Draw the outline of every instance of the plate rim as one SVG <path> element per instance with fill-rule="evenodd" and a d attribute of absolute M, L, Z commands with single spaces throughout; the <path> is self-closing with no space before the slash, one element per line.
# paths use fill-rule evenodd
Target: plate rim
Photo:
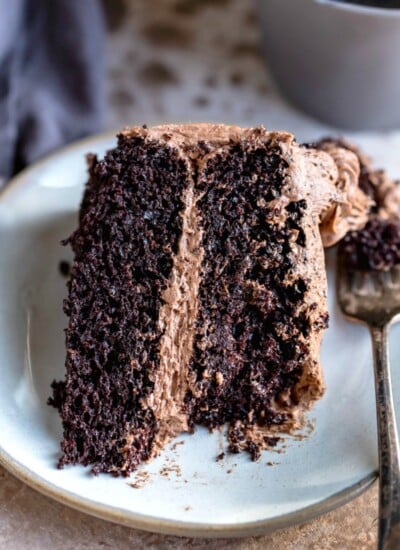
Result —
<path fill-rule="evenodd" d="M 272 519 L 265 519 L 237 524 L 231 523 L 213 524 L 161 519 L 143 515 L 114 506 L 106 505 L 75 494 L 43 479 L 39 474 L 34 473 L 6 452 L 0 444 L 0 464 L 12 474 L 32 488 L 64 505 L 98 518 L 129 527 L 162 534 L 200 538 L 230 538 L 261 535 L 310 521 L 339 507 L 349 502 L 364 492 L 376 482 L 379 474 L 375 471 L 369 474 L 354 484 L 314 504 L 305 507 L 297 511 L 284 514 Z"/>
<path fill-rule="evenodd" d="M 217 538 L 230 538 L 265 534 L 312 520 L 345 504 L 360 495 L 375 483 L 378 477 L 377 471 L 373 471 L 355 483 L 339 491 L 320 501 L 293 512 L 286 513 L 276 517 L 246 522 L 240 524 L 230 523 L 215 524 L 155 518 L 114 506 L 107 505 L 73 493 L 56 485 L 22 464 L 6 451 L 0 441 L 0 465 L 13 475 L 33 489 L 46 496 L 74 509 L 98 518 L 122 525 L 147 531 L 178 536 Z M 0 190 L 0 202 L 6 202 L 26 181 L 37 170 L 49 163 L 85 145 L 95 144 L 102 141 L 115 139 L 120 130 L 110 130 L 105 132 L 94 134 L 75 141 L 44 156 L 24 169 L 6 183 L 4 188 Z"/>
<path fill-rule="evenodd" d="M 7 181 L 0 189 L 0 202 L 8 200 L 9 196 L 24 184 L 24 180 L 36 171 L 50 162 L 87 144 L 97 143 L 109 139 L 116 139 L 119 133 L 121 133 L 121 129 L 116 130 L 108 130 L 104 132 L 96 133 L 71 142 L 61 147 L 46 153 L 37 160 L 27 166 Z"/>

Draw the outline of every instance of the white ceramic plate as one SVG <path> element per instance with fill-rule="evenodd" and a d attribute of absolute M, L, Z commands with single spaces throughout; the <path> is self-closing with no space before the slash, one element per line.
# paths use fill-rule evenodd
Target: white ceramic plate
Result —
<path fill-rule="evenodd" d="M 126 480 L 105 475 L 95 477 L 82 467 L 56 468 L 62 427 L 57 412 L 46 404 L 52 380 L 63 378 L 65 320 L 61 304 L 66 292 L 65 281 L 58 269 L 60 260 L 71 259 L 71 252 L 59 243 L 76 225 L 76 214 L 86 176 L 84 154 L 90 150 L 101 154 L 115 142 L 109 135 L 90 139 L 71 146 L 39 163 L 20 175 L 0 197 L 0 461 L 10 471 L 38 490 L 68 505 L 103 518 L 139 528 L 168 533 L 204 536 L 232 536 L 256 534 L 309 519 L 348 501 L 370 485 L 376 477 L 377 463 L 376 427 L 370 342 L 364 327 L 347 323 L 335 308 L 331 265 L 329 269 L 331 325 L 325 336 L 322 351 L 327 387 L 326 395 L 309 415 L 316 429 L 304 440 L 286 439 L 283 452 L 265 452 L 258 463 L 251 462 L 247 455 L 229 455 L 219 462 L 215 460 L 226 444 L 221 434 L 198 429 L 194 435 L 179 437 L 180 446 L 172 444 L 155 460 Z M 395 326 L 392 330 L 392 358 L 395 367 L 400 358 L 400 330 Z M 137 482 L 142 488 L 132 487 Z"/>

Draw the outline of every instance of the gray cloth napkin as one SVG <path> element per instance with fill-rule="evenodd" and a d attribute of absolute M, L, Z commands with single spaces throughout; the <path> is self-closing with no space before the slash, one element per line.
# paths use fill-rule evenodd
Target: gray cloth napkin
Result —
<path fill-rule="evenodd" d="M 102 10 L 99 0 L 0 0 L 0 186 L 14 173 L 49 151 L 75 139 L 98 130 L 102 123 L 101 116 L 104 111 L 104 23 Z"/>

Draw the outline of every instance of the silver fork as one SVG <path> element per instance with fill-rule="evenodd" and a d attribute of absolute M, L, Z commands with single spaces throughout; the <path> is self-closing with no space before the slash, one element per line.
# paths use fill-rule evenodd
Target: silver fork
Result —
<path fill-rule="evenodd" d="M 379 511 L 378 550 L 400 550 L 400 479 L 399 444 L 393 402 L 388 349 L 388 331 L 389 325 L 400 318 L 400 269 L 396 268 L 388 272 L 355 272 L 351 274 L 347 269 L 344 256 L 339 254 L 337 274 L 337 298 L 343 313 L 352 320 L 364 322 L 368 325 L 372 339 L 374 364 L 379 456 Z"/>

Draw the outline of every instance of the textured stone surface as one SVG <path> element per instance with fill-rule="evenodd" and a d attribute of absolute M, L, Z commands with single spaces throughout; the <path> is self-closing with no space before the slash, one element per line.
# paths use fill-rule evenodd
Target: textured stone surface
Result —
<path fill-rule="evenodd" d="M 108 66 L 109 108 L 107 126 L 113 129 L 124 125 L 156 122 L 217 121 L 253 125 L 261 123 L 270 128 L 295 130 L 304 141 L 329 133 L 329 129 L 289 107 L 274 89 L 261 57 L 258 30 L 251 0 L 158 0 L 156 4 L 147 0 L 104 0 L 109 12 Z M 116 548 L 121 549 L 163 548 L 168 549 L 200 548 L 215 549 L 230 548 L 244 550 L 269 549 L 286 550 L 373 549 L 376 541 L 377 491 L 376 486 L 351 503 L 314 521 L 259 538 L 214 541 L 160 536 L 111 524 L 72 510 L 38 494 L 0 468 L 0 547 L 36 550 L 50 548 L 55 550 Z"/>
<path fill-rule="evenodd" d="M 261 46 L 261 36 L 252 0 L 158 0 L 156 10 L 153 2 L 142 0 L 103 0 L 108 7 L 111 21 L 108 43 L 108 85 L 109 109 L 106 126 L 112 130 L 125 125 L 153 124 L 169 122 L 220 122 L 251 126 L 263 124 L 269 129 L 295 131 L 299 139 L 306 141 L 329 134 L 332 130 L 290 106 L 278 92 L 266 68 Z M 124 8 L 124 18 L 120 17 L 122 4 Z"/>

